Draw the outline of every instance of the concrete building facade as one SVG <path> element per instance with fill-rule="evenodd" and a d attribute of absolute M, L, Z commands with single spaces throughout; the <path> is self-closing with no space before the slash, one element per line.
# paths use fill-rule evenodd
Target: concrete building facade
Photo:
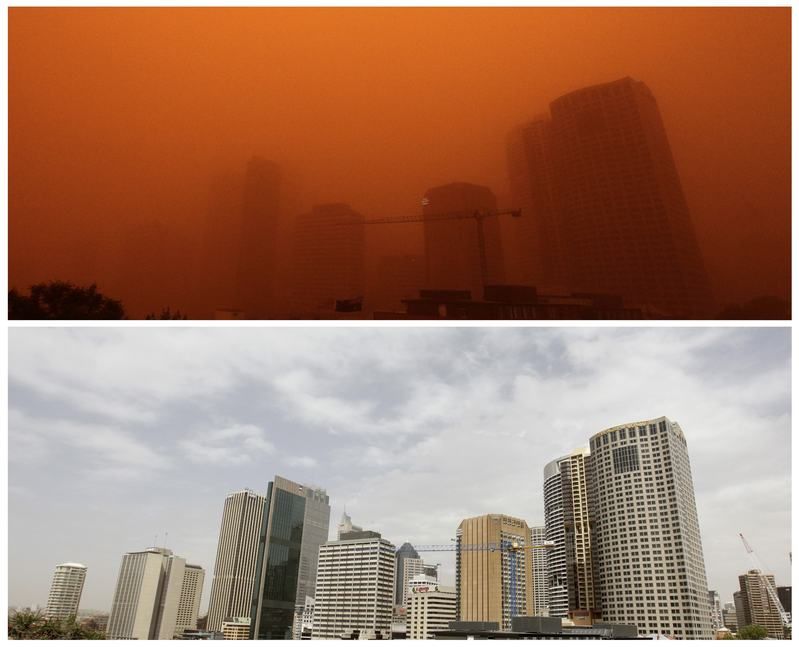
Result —
<path fill-rule="evenodd" d="M 456 576 L 456 585 L 458 608 L 458 620 L 468 622 L 496 622 L 503 629 L 510 629 L 512 610 L 512 594 L 515 588 L 516 604 L 516 615 L 522 616 L 529 615 L 533 607 L 532 573 L 530 551 L 523 550 L 516 553 L 515 576 L 514 587 L 511 582 L 512 566 L 510 553 L 500 549 L 504 544 L 516 542 L 527 546 L 531 545 L 530 528 L 524 520 L 500 514 L 489 514 L 463 520 L 457 529 Z M 489 545 L 497 547 L 493 550 L 482 548 Z"/>
<path fill-rule="evenodd" d="M 149 548 L 143 551 L 128 553 L 123 556 L 109 618 L 107 634 L 108 639 L 169 640 L 174 636 L 185 568 L 185 558 L 173 555 L 171 550 L 163 548 Z"/>
<path fill-rule="evenodd" d="M 413 578 L 409 583 L 406 618 L 407 638 L 421 640 L 434 638 L 433 631 L 439 631 L 448 629 L 449 623 L 456 620 L 457 610 L 457 597 L 455 587 L 444 586 L 424 575 Z"/>
<path fill-rule="evenodd" d="M 641 635 L 658 634 L 686 639 L 712 639 L 707 584 L 700 532 L 686 439 L 679 425 L 664 417 L 612 427 L 596 434 L 590 438 L 589 479 L 589 509 L 592 531 L 592 546 L 603 622 L 637 626 Z"/>
<path fill-rule="evenodd" d="M 56 566 L 51 584 L 45 613 L 48 618 L 64 619 L 73 616 L 77 616 L 81 597 L 87 571 L 87 567 L 81 564 L 73 563 L 64 563 Z"/>
<path fill-rule="evenodd" d="M 175 636 L 181 636 L 186 629 L 196 630 L 205 576 L 205 572 L 203 568 L 197 565 L 186 564 L 180 594 L 176 619 Z"/>
<path fill-rule="evenodd" d="M 370 531 L 342 533 L 341 539 L 323 544 L 319 550 L 319 555 L 313 623 L 311 634 L 313 639 L 335 639 L 358 632 L 363 636 L 379 636 L 385 639 L 390 639 L 394 598 L 395 558 L 395 547 L 378 533 Z"/>
<path fill-rule="evenodd" d="M 314 597 L 319 546 L 327 540 L 330 514 L 329 497 L 323 489 L 298 484 L 277 475 L 269 484 L 259 540 L 251 610 L 252 626 L 250 634 L 252 639 L 291 639 L 298 609 L 304 607 L 306 596 Z"/>
<path fill-rule="evenodd" d="M 548 551 L 549 599 L 549 616 L 591 620 L 599 616 L 599 610 L 596 598 L 591 543 L 591 527 L 588 506 L 588 492 L 586 462 L 589 455 L 588 448 L 581 448 L 546 465 L 544 471 L 544 497 L 547 540 L 554 542 L 553 548 Z"/>
<path fill-rule="evenodd" d="M 207 628 L 211 631 L 221 631 L 224 620 L 230 617 L 248 617 L 251 609 L 253 587 L 254 583 L 259 533 L 262 523 L 265 501 L 264 497 L 249 490 L 244 490 L 228 495 L 225 500 L 220 530 L 209 605 Z"/>
<path fill-rule="evenodd" d="M 230 617 L 223 620 L 221 631 L 225 640 L 249 640 L 250 622 L 250 617 Z"/>
<path fill-rule="evenodd" d="M 550 616 L 550 611 L 548 560 L 549 550 L 542 548 L 531 550 L 532 562 L 533 610 L 533 616 Z M 543 546 L 547 538 L 545 526 L 535 526 L 530 528 L 531 544 L 539 546 Z"/>
<path fill-rule="evenodd" d="M 758 570 L 753 569 L 739 576 L 740 594 L 742 616 L 740 626 L 759 625 L 766 629 L 770 638 L 780 639 L 784 638 L 782 619 L 778 608 L 774 603 L 768 592 L 768 583 L 776 590 L 774 576 L 769 574 L 764 575 Z"/>

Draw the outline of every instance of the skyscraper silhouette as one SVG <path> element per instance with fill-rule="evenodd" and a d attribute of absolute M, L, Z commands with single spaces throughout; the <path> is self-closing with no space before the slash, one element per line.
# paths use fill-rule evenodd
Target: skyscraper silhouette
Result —
<path fill-rule="evenodd" d="M 279 168 L 276 163 L 254 156 L 248 164 L 244 184 L 242 207 L 240 250 L 238 262 L 238 307 L 244 310 L 247 318 L 254 319 L 270 318 L 276 315 L 275 292 L 276 282 L 279 222 L 281 215 L 281 181 Z"/>
<path fill-rule="evenodd" d="M 629 304 L 650 306 L 665 315 L 691 317 L 706 316 L 710 307 L 709 285 L 682 187 L 656 100 L 647 85 L 629 78 L 589 87 L 562 96 L 550 104 L 551 118 L 522 127 L 521 145 L 518 134 L 510 140 L 511 175 L 517 199 L 525 199 L 531 205 L 539 254 L 545 266 L 541 276 L 562 274 L 572 290 L 622 295 Z M 554 251 L 562 266 L 550 257 Z M 521 147 L 524 154 L 513 154 Z M 526 173 L 527 183 L 520 181 Z"/>
<path fill-rule="evenodd" d="M 461 220 L 425 221 L 424 229 L 427 287 L 434 289 L 471 289 L 473 299 L 482 298 L 482 279 L 477 225 L 474 219 L 468 218 Z M 467 213 L 477 210 L 493 210 L 497 208 L 496 199 L 490 188 L 468 183 L 459 182 L 436 187 L 426 191 L 423 210 L 423 216 L 462 212 Z M 487 267 L 487 283 L 501 283 L 504 279 L 504 269 L 499 224 L 496 218 L 488 218 L 483 221 Z"/>

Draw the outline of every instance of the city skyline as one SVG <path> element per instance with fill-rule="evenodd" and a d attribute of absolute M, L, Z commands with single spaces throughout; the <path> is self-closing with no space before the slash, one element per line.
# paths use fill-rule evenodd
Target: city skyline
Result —
<path fill-rule="evenodd" d="M 119 560 L 123 552 L 142 549 L 156 533 L 169 533 L 168 547 L 208 573 L 200 613 L 206 610 L 224 497 L 247 486 L 263 496 L 274 474 L 327 489 L 331 504 L 330 538 L 345 506 L 356 524 L 379 532 L 395 545 L 447 542 L 464 518 L 491 513 L 518 516 L 532 526 L 543 524 L 543 466 L 581 446 L 602 429 L 664 415 L 684 428 L 692 465 L 709 588 L 719 590 L 723 603 L 731 600 L 738 576 L 751 566 L 736 533 L 745 533 L 781 585 L 788 584 L 789 506 L 789 336 L 782 329 L 384 329 L 360 330 L 357 339 L 344 330 L 306 329 L 12 330 L 10 349 L 10 605 L 45 604 L 52 567 L 63 561 L 79 561 L 89 567 L 81 606 L 108 610 Z M 126 515 L 108 527 L 108 500 L 121 498 Z M 60 522 L 65 531 L 57 538 L 38 530 L 44 519 Z M 486 490 L 474 477 L 478 469 L 503 486 Z M 453 561 L 442 560 L 442 583 L 454 583 Z M 55 486 L 74 503 L 66 509 L 50 492 Z M 124 500 L 135 484 L 136 500 Z"/>

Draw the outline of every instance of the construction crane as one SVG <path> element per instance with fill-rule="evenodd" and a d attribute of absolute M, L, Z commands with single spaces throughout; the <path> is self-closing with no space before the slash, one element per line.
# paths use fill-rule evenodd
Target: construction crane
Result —
<path fill-rule="evenodd" d="M 439 214 L 376 218 L 365 220 L 357 224 L 370 225 L 414 223 L 419 222 L 434 222 L 452 220 L 465 220 L 472 219 L 476 222 L 481 278 L 481 282 L 484 287 L 487 283 L 488 271 L 485 244 L 484 221 L 488 218 L 498 217 L 504 215 L 509 215 L 514 218 L 521 217 L 521 209 L 504 209 L 502 210 L 483 210 L 448 212 Z"/>
<path fill-rule="evenodd" d="M 780 601 L 775 588 L 765 573 L 765 570 L 750 544 L 749 544 L 741 532 L 739 534 L 748 555 L 760 577 L 762 587 L 766 590 L 768 596 L 771 603 L 779 612 L 783 626 L 789 629 L 791 628 L 791 619 L 788 613 L 784 609 Z"/>
<path fill-rule="evenodd" d="M 510 575 L 510 618 L 518 616 L 516 588 L 517 559 L 519 554 L 529 550 L 541 549 L 550 550 L 556 545 L 551 541 L 545 541 L 541 544 L 528 545 L 515 541 L 503 541 L 499 543 L 475 544 L 450 544 L 414 546 L 416 552 L 498 552 L 508 556 Z"/>

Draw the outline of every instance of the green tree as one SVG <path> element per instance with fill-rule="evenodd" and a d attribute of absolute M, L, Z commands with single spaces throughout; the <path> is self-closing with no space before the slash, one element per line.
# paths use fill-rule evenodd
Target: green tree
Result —
<path fill-rule="evenodd" d="M 66 319 L 83 320 L 116 320 L 125 318 L 125 313 L 121 302 L 105 296 L 98 291 L 95 284 L 85 287 L 80 287 L 68 282 L 56 281 L 47 283 L 41 283 L 31 286 L 29 295 L 23 295 L 12 289 L 8 296 L 8 319 L 49 320 L 62 320 Z"/>
<path fill-rule="evenodd" d="M 767 630 L 764 626 L 753 624 L 755 625 L 748 625 L 743 627 L 739 630 L 737 635 L 738 639 L 747 640 L 762 640 L 767 638 L 768 634 Z"/>
<path fill-rule="evenodd" d="M 40 611 L 25 610 L 9 614 L 8 625 L 8 639 L 31 640 L 105 640 L 105 634 L 95 629 L 79 624 L 74 616 L 63 619 L 46 618 Z"/>
<path fill-rule="evenodd" d="M 182 314 L 180 310 L 178 310 L 172 313 L 170 307 L 162 308 L 161 314 L 157 316 L 153 313 L 146 314 L 145 320 L 187 320 L 189 316 Z"/>

